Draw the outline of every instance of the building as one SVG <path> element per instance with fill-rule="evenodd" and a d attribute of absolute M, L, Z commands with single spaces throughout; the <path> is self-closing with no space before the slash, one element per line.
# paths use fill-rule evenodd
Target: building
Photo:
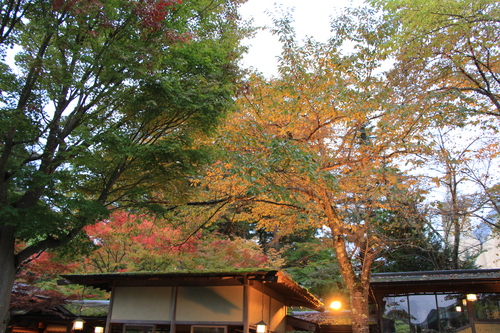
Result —
<path fill-rule="evenodd" d="M 272 270 L 253 271 L 180 273 L 131 273 L 64 275 L 64 283 L 80 284 L 111 291 L 111 300 L 107 319 L 105 333 L 166 333 L 170 332 L 181 333 L 257 333 L 260 324 L 266 324 L 264 332 L 283 333 L 296 330 L 309 331 L 317 331 L 317 326 L 309 322 L 287 316 L 287 307 L 300 306 L 321 311 L 323 305 L 319 300 L 280 271 Z"/>
<path fill-rule="evenodd" d="M 10 321 L 8 327 L 8 332 L 13 333 L 62 333 L 72 331 L 73 322 L 78 319 L 82 319 L 88 329 L 85 331 L 89 333 L 94 333 L 96 327 L 104 327 L 106 323 L 109 301 L 84 300 L 85 301 L 72 301 L 63 305 L 58 305 L 45 309 L 45 311 L 35 311 L 31 310 L 25 311 L 14 311 L 11 315 Z"/>
<path fill-rule="evenodd" d="M 469 333 L 489 333 L 500 332 L 500 269 L 487 269 L 483 270 L 468 270 L 390 273 L 372 274 L 371 288 L 377 312 L 379 332 L 386 333 L 450 333 L 454 332 Z"/>
<path fill-rule="evenodd" d="M 317 333 L 351 333 L 349 310 L 323 312 L 323 303 L 280 271 L 263 270 L 257 271 L 178 273 L 133 273 L 66 275 L 63 283 L 75 283 L 113 291 L 106 318 L 85 317 L 85 327 L 77 333 L 94 333 L 97 325 L 106 327 L 107 333 L 259 333 L 258 324 L 265 323 L 265 333 L 277 332 L 306 331 Z M 372 274 L 371 299 L 370 333 L 500 333 L 500 269 L 434 271 Z M 46 317 L 35 317 L 31 314 L 19 316 L 13 329 L 17 333 L 43 333 L 70 332 L 75 315 L 74 310 L 65 320 Z M 300 307 L 313 310 L 289 315 L 287 311 L 288 307 Z"/>
<path fill-rule="evenodd" d="M 481 268 L 488 269 L 496 268 L 500 268 L 500 238 L 496 237 L 492 237 L 487 240 L 483 245 L 483 252 L 477 257 L 476 261 L 476 265 Z"/>

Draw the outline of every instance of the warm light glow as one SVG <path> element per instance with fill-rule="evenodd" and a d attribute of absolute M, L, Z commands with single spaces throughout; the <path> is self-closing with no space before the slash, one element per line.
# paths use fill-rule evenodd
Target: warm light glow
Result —
<path fill-rule="evenodd" d="M 477 295 L 475 294 L 467 294 L 466 297 L 468 301 L 476 301 L 477 299 Z"/>
<path fill-rule="evenodd" d="M 457 312 L 462 312 L 462 307 L 460 306 L 456 306 L 455 308 Z"/>
<path fill-rule="evenodd" d="M 83 330 L 83 328 L 85 321 L 83 319 L 79 318 L 78 318 L 74 321 L 73 322 L 73 328 L 71 329 L 76 330 Z"/>
<path fill-rule="evenodd" d="M 333 308 L 331 309 L 337 310 L 341 308 L 341 302 L 339 301 L 334 301 L 330 304 L 330 308 Z"/>
<path fill-rule="evenodd" d="M 260 322 L 256 324 L 257 328 L 256 332 L 259 333 L 265 333 L 267 329 L 267 324 L 263 321 Z"/>
<path fill-rule="evenodd" d="M 104 331 L 104 327 L 96 326 L 94 330 L 94 333 L 103 333 Z"/>

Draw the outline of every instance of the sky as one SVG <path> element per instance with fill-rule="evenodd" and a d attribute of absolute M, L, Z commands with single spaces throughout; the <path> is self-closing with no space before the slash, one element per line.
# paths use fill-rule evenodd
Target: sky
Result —
<path fill-rule="evenodd" d="M 275 1 L 269 0 L 250 0 L 241 7 L 240 13 L 245 20 L 253 19 L 255 26 L 272 26 L 271 16 L 267 12 L 274 12 L 276 7 L 281 5 L 283 9 L 293 9 L 294 26 L 299 40 L 307 36 L 311 36 L 318 41 L 325 42 L 330 35 L 330 18 L 336 14 L 342 8 L 348 6 L 354 6 L 362 4 L 362 0 L 279 0 Z M 277 64 L 276 57 L 280 55 L 281 47 L 276 36 L 274 36 L 268 31 L 259 31 L 253 39 L 244 41 L 244 45 L 251 47 L 248 53 L 244 56 L 242 64 L 245 67 L 252 67 L 268 76 L 277 75 Z"/>

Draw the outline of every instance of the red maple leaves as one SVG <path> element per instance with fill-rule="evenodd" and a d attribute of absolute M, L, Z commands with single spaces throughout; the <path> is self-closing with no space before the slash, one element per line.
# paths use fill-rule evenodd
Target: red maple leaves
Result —
<path fill-rule="evenodd" d="M 182 4 L 182 0 L 147 0 L 145 1 L 141 1 L 136 3 L 134 10 L 137 15 L 141 20 L 142 27 L 148 29 L 155 31 L 160 31 L 163 27 L 163 23 L 166 18 L 168 13 L 171 9 L 175 11 L 175 4 Z"/>
<path fill-rule="evenodd" d="M 164 26 L 164 22 L 168 14 L 171 10 L 175 10 L 175 6 L 182 4 L 182 0 L 146 0 L 134 1 L 124 0 L 123 4 L 123 8 L 132 8 L 132 12 L 139 20 L 141 27 L 147 30 L 154 31 L 160 31 Z M 75 16 L 80 15 L 95 15 L 97 11 L 100 16 L 106 17 L 107 15 L 103 9 L 104 5 L 98 0 L 53 0 L 52 5 L 52 11 L 60 13 L 70 13 Z"/>

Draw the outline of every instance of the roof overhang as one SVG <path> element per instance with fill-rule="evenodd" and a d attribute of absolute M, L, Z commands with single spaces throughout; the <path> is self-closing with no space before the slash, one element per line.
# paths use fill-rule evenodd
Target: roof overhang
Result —
<path fill-rule="evenodd" d="M 460 270 L 438 271 L 411 272 L 393 273 L 378 273 L 372 274 L 372 279 L 370 285 L 373 292 L 377 294 L 389 294 L 415 292 L 431 292 L 435 291 L 448 292 L 500 292 L 500 269 L 481 269 L 477 270 Z"/>
<path fill-rule="evenodd" d="M 114 286 L 228 286 L 249 285 L 256 281 L 263 283 L 268 290 L 284 297 L 287 306 L 304 306 L 308 308 L 321 311 L 324 308 L 322 302 L 282 272 L 277 270 L 259 270 L 255 271 L 208 272 L 184 272 L 162 273 L 146 273 L 142 272 L 134 273 L 81 274 L 79 275 L 62 275 L 64 280 L 57 281 L 61 284 L 78 284 L 92 287 L 108 291 L 112 290 Z"/>

